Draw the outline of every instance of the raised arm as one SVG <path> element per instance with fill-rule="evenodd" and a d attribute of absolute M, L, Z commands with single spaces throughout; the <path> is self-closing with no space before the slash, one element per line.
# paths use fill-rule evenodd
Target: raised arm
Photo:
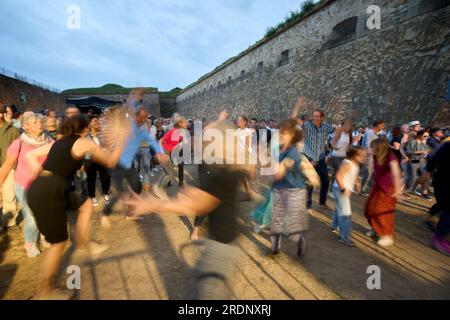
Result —
<path fill-rule="evenodd" d="M 306 105 L 306 98 L 303 96 L 301 96 L 297 98 L 293 111 L 291 117 L 292 118 L 296 120 L 298 120 L 299 115 Z M 304 124 L 302 123 L 301 123 L 302 125 Z"/>
<path fill-rule="evenodd" d="M 96 145 L 92 140 L 85 138 L 78 139 L 75 143 L 72 148 L 72 153 L 74 157 L 79 159 L 84 158 L 86 154 L 90 154 L 93 161 L 102 165 L 108 168 L 114 168 L 117 164 L 124 149 L 127 138 L 126 136 L 119 136 L 117 141 L 116 148 L 112 152 L 101 148 L 101 147 Z"/>
<path fill-rule="evenodd" d="M 153 213 L 162 214 L 172 213 L 178 215 L 188 215 L 192 216 L 199 215 L 206 215 L 213 211 L 222 202 L 210 194 L 200 189 L 193 187 L 187 187 L 175 198 L 165 200 L 161 200 L 149 195 L 146 197 L 141 197 L 133 193 L 133 198 L 125 203 L 132 208 L 131 212 L 135 215 L 145 215 Z"/>
<path fill-rule="evenodd" d="M 335 131 L 335 132 L 331 147 L 333 148 L 331 149 L 338 150 L 337 147 L 337 143 L 339 140 L 341 136 L 343 129 L 341 128 L 337 128 Z"/>

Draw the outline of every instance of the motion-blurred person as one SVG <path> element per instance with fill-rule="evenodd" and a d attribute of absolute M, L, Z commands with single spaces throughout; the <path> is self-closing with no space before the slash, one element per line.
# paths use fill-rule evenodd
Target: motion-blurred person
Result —
<path fill-rule="evenodd" d="M 373 123 L 373 127 L 367 131 L 364 135 L 362 142 L 362 147 L 366 149 L 367 153 L 367 160 L 366 164 L 362 166 L 361 170 L 362 180 L 362 184 L 361 188 L 362 188 L 360 195 L 363 196 L 367 196 L 370 185 L 372 181 L 372 177 L 374 169 L 373 157 L 372 153 L 371 143 L 379 138 L 379 134 L 385 129 L 385 125 L 383 120 L 378 120 Z"/>
<path fill-rule="evenodd" d="M 157 141 L 153 140 L 145 128 L 145 124 L 148 117 L 148 110 L 143 106 L 139 106 L 135 112 L 132 124 L 132 132 L 129 136 L 124 150 L 116 166 L 112 171 L 112 181 L 116 188 L 117 194 L 110 197 L 110 201 L 104 207 L 101 214 L 101 218 L 104 222 L 112 212 L 113 207 L 119 199 L 125 200 L 128 199 L 129 194 L 125 182 L 130 186 L 131 190 L 137 194 L 142 193 L 142 182 L 139 177 L 139 174 L 133 164 L 134 160 L 142 141 L 146 140 L 157 152 L 157 157 L 161 164 L 168 159 L 167 156 L 163 156 L 163 150 Z M 126 214 L 125 219 L 130 219 Z"/>
<path fill-rule="evenodd" d="M 330 155 L 331 157 L 331 164 L 333 171 L 331 182 L 335 180 L 335 176 L 342 162 L 346 157 L 348 151 L 352 143 L 352 135 L 351 131 L 352 125 L 351 121 L 347 120 L 348 121 L 344 121 L 341 127 L 336 128 L 334 135 L 333 141 L 331 145 L 332 150 Z"/>
<path fill-rule="evenodd" d="M 242 183 L 244 187 L 245 191 L 245 196 L 241 201 L 252 201 L 254 190 L 253 192 L 250 186 L 250 180 L 255 178 L 254 172 L 256 169 L 255 165 L 250 164 L 254 152 L 257 152 L 253 148 L 254 145 L 252 145 L 254 131 L 248 127 L 248 118 L 245 116 L 240 116 L 237 121 L 237 125 L 238 127 L 237 131 L 238 147 L 238 152 L 245 156 L 245 163 L 249 165 L 254 170 L 249 170 L 249 175 L 243 177 Z"/>
<path fill-rule="evenodd" d="M 160 141 L 162 147 L 167 156 L 171 158 L 171 161 L 166 162 L 163 167 L 165 172 L 165 176 L 162 176 L 158 186 L 163 187 L 170 186 L 175 180 L 175 174 L 174 165 L 178 165 L 178 181 L 180 187 L 184 187 L 184 162 L 177 163 L 172 155 L 172 153 L 177 146 L 181 143 L 185 143 L 189 144 L 190 142 L 187 135 L 187 130 L 188 124 L 187 120 L 183 117 L 178 117 L 175 123 L 173 129 L 169 130 Z M 183 151 L 178 155 L 183 159 Z"/>
<path fill-rule="evenodd" d="M 143 198 L 136 197 L 126 203 L 133 208 L 132 212 L 137 215 L 154 213 L 163 214 L 171 213 L 181 215 L 208 216 L 209 222 L 209 233 L 210 239 L 204 241 L 204 249 L 195 267 L 195 275 L 191 292 L 192 296 L 187 298 L 198 300 L 226 300 L 231 298 L 232 294 L 230 286 L 233 278 L 235 261 L 237 250 L 232 244 L 238 236 L 237 213 L 237 195 L 239 183 L 244 170 L 242 166 L 220 164 L 216 163 L 228 163 L 226 157 L 227 144 L 216 146 L 224 149 L 220 155 L 212 154 L 215 164 L 205 165 L 205 169 L 199 172 L 200 188 L 188 187 L 182 190 L 176 198 L 161 200 L 151 196 Z M 236 129 L 228 120 L 220 120 L 210 124 L 205 130 L 217 129 L 226 137 L 226 130 L 234 130 Z M 218 142 L 214 140 L 204 144 L 204 150 L 210 145 Z M 230 160 L 236 163 L 236 158 Z"/>
<path fill-rule="evenodd" d="M 112 125 L 115 136 L 108 137 L 110 141 L 115 140 L 115 151 L 107 151 L 97 146 L 87 137 L 89 133 L 87 117 L 79 115 L 65 120 L 62 125 L 62 131 L 63 137 L 52 145 L 47 144 L 28 153 L 27 157 L 33 173 L 37 177 L 30 186 L 27 193 L 27 201 L 34 215 L 39 229 L 51 245 L 42 262 L 38 288 L 35 299 L 53 300 L 70 299 L 73 295 L 72 291 L 56 289 L 53 282 L 54 276 L 59 268 L 68 237 L 66 209 L 79 210 L 76 226 L 77 255 L 81 256 L 88 255 L 92 256 L 103 252 L 108 247 L 90 241 L 90 222 L 93 209 L 92 201 L 81 196 L 75 196 L 69 194 L 69 186 L 70 178 L 81 168 L 83 159 L 89 154 L 92 160 L 108 167 L 115 167 L 123 150 L 130 130 L 122 124 L 123 120 L 116 120 L 117 126 Z M 44 156 L 48 156 L 42 168 L 38 159 Z"/>
<path fill-rule="evenodd" d="M 430 174 L 434 172 L 433 179 L 434 192 L 435 194 L 438 207 L 440 209 L 441 215 L 436 231 L 432 241 L 434 248 L 444 254 L 450 257 L 450 243 L 448 240 L 448 236 L 450 232 L 450 201 L 449 197 L 450 193 L 450 146 L 450 142 L 445 142 L 430 159 L 425 170 Z"/>
<path fill-rule="evenodd" d="M 346 159 L 344 159 L 339 167 L 335 177 L 336 178 L 332 186 L 332 188 L 336 202 L 336 208 L 333 214 L 333 218 L 331 226 L 332 231 L 340 233 L 338 241 L 343 244 L 351 247 L 355 246 L 351 238 L 352 226 L 351 215 L 352 217 L 351 203 L 350 199 L 353 192 L 355 192 L 355 187 L 358 177 L 361 163 L 365 160 L 365 151 L 358 147 L 353 147 L 347 151 Z"/>
<path fill-rule="evenodd" d="M 19 212 L 15 192 L 15 187 L 14 180 L 15 170 L 11 169 L 2 185 L 0 196 L 1 194 L 2 215 L 1 223 L 3 228 L 11 227 L 16 225 L 16 220 Z M 12 121 L 7 121 L 4 119 L 12 119 L 12 113 L 9 107 L 0 106 L 0 165 L 3 166 L 7 155 L 7 151 L 12 142 L 18 138 L 20 134 L 18 129 L 14 127 Z"/>
<path fill-rule="evenodd" d="M 99 205 L 98 201 L 96 198 L 96 190 L 97 172 L 100 177 L 102 194 L 104 199 L 105 204 L 108 204 L 110 200 L 110 191 L 111 179 L 110 174 L 108 169 L 100 164 L 94 163 L 89 163 L 88 167 L 85 168 L 87 176 L 88 194 L 92 201 L 94 206 L 95 207 Z M 88 137 L 90 139 L 94 142 L 94 144 L 100 148 L 105 148 L 102 144 L 99 135 L 100 129 L 99 116 L 91 116 L 89 126 L 90 131 Z"/>
<path fill-rule="evenodd" d="M 307 249 L 306 239 L 304 233 L 308 230 L 309 224 L 309 218 L 306 206 L 306 183 L 301 172 L 301 163 L 302 159 L 296 148 L 296 144 L 302 140 L 302 132 L 297 129 L 297 122 L 293 119 L 284 120 L 280 125 L 280 140 L 279 167 L 274 179 L 273 204 L 271 234 L 272 254 L 279 254 L 281 247 L 281 236 L 283 233 L 291 239 L 297 246 L 297 255 L 302 258 L 306 255 Z"/>
<path fill-rule="evenodd" d="M 402 180 L 401 179 L 401 171 L 396 157 L 389 146 L 387 139 L 383 138 L 375 139 L 371 144 L 372 152 L 370 153 L 374 159 L 374 174 L 373 179 L 374 183 L 369 197 L 365 205 L 365 216 L 372 229 L 366 234 L 371 237 L 378 236 L 378 245 L 385 247 L 394 245 L 395 227 L 395 209 L 397 201 L 401 195 Z"/>

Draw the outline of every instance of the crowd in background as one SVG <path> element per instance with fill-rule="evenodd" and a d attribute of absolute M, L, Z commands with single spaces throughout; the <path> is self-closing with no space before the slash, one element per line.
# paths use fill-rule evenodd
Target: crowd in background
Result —
<path fill-rule="evenodd" d="M 227 190 L 223 190 L 208 179 L 213 171 L 219 181 L 232 184 L 231 191 L 236 188 L 236 183 L 242 185 L 246 195 L 241 201 L 258 200 L 259 204 L 253 213 L 255 233 L 267 227 L 270 231 L 273 255 L 280 253 L 282 233 L 286 234 L 298 244 L 298 256 L 303 257 L 307 251 L 305 233 L 308 229 L 308 217 L 313 214 L 313 188 L 319 188 L 318 210 L 331 209 L 327 204 L 329 197 L 336 201 L 330 230 L 338 235 L 338 242 L 351 247 L 355 246 L 351 236 L 351 195 L 356 192 L 361 197 L 367 197 L 364 212 L 370 226 L 366 236 L 375 237 L 379 246 L 388 247 L 395 244 L 395 209 L 398 201 L 418 197 L 427 201 L 436 201 L 425 224 L 435 232 L 432 242 L 433 247 L 445 254 L 450 254 L 448 235 L 449 231 L 448 188 L 448 149 L 450 132 L 448 128 L 430 128 L 416 120 L 386 128 L 384 120 L 377 120 L 369 127 L 355 126 L 355 119 L 350 117 L 338 125 L 325 122 L 327 115 L 317 108 L 312 115 L 301 115 L 306 105 L 306 99 L 300 96 L 291 115 L 281 121 L 252 118 L 242 115 L 232 120 L 227 112 L 221 112 L 218 120 L 208 122 L 204 119 L 186 118 L 176 113 L 170 118 L 157 118 L 149 115 L 144 105 L 133 103 L 133 123 L 134 137 L 128 143 L 113 170 L 100 163 L 89 162 L 89 152 L 83 166 L 70 181 L 71 191 L 78 189 L 90 198 L 94 207 L 100 204 L 96 194 L 98 176 L 105 208 L 100 215 L 102 226 L 110 227 L 109 215 L 115 202 L 120 199 L 127 202 L 123 182 L 127 181 L 136 196 L 143 191 L 153 192 L 159 202 L 146 203 L 155 212 L 168 205 L 163 201 L 171 201 L 171 208 L 176 212 L 176 199 L 169 199 L 163 190 L 178 182 L 179 188 L 195 199 L 196 193 L 185 185 L 184 164 L 173 161 L 162 161 L 163 156 L 169 157 L 176 146 L 194 136 L 194 128 L 223 127 L 222 122 L 235 130 L 238 144 L 242 153 L 249 155 L 256 153 L 255 145 L 262 139 L 266 139 L 269 147 L 276 129 L 280 138 L 274 150 L 280 165 L 262 195 L 258 195 L 251 183 L 257 179 L 256 166 L 247 166 L 243 174 L 229 177 L 224 169 L 203 165 L 199 166 L 200 182 L 206 181 L 211 191 L 218 187 L 220 197 L 233 199 Z M 13 106 L 2 106 L 0 112 L 0 181 L 2 204 L 2 226 L 6 228 L 16 225 L 21 211 L 24 221 L 25 249 L 29 257 L 36 257 L 45 249 L 54 244 L 41 235 L 27 200 L 26 192 L 35 177 L 27 153 L 33 154 L 33 150 L 68 137 L 61 129 L 65 120 L 81 115 L 79 109 L 69 105 L 63 117 L 50 108 L 40 112 L 20 112 Z M 90 110 L 86 113 L 88 124 L 87 138 L 100 148 L 104 148 L 101 133 L 102 116 Z M 139 219 L 144 212 L 139 203 L 130 201 L 126 219 Z M 196 217 L 191 239 L 199 240 L 199 228 L 203 223 L 203 218 Z M 155 176 L 160 177 L 153 188 L 150 181 Z M 111 188 L 113 183 L 118 196 L 112 195 Z M 46 159 L 36 159 L 42 166 Z M 189 204 L 183 203 L 180 207 L 189 208 Z M 92 250 L 102 249 L 93 245 Z M 227 244 L 228 240 L 218 242 Z"/>

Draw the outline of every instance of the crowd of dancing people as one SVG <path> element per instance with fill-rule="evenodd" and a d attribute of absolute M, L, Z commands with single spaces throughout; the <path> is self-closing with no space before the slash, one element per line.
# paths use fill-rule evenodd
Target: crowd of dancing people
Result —
<path fill-rule="evenodd" d="M 311 115 L 305 114 L 309 102 L 303 97 L 298 98 L 291 114 L 281 121 L 255 119 L 242 115 L 234 120 L 225 110 L 215 119 L 188 119 L 176 113 L 170 119 L 153 117 L 135 95 L 121 105 L 96 116 L 93 112 L 82 114 L 75 106 L 69 106 L 62 118 L 53 110 L 19 113 L 14 106 L 0 107 L 0 181 L 2 205 L 2 225 L 5 230 L 23 222 L 25 253 L 32 259 L 45 251 L 35 299 L 69 299 L 73 293 L 55 287 L 54 280 L 69 240 L 75 240 L 77 256 L 95 256 L 107 250 L 107 245 L 90 240 L 90 224 L 96 207 L 101 207 L 98 218 L 105 229 L 110 228 L 114 205 L 120 200 L 125 206 L 124 220 L 138 220 L 149 214 L 174 214 L 194 217 L 194 228 L 190 237 L 193 241 L 203 240 L 205 248 L 198 262 L 193 299 L 230 298 L 226 283 L 231 278 L 236 248 L 232 244 L 238 235 L 237 215 L 240 201 L 254 201 L 255 207 L 252 213 L 254 232 L 259 233 L 264 229 L 269 230 L 271 245 L 270 254 L 280 254 L 283 235 L 295 243 L 298 257 L 303 258 L 308 250 L 306 234 L 313 211 L 313 189 L 319 190 L 318 211 L 331 209 L 333 213 L 330 231 L 337 234 L 337 241 L 347 247 L 355 246 L 352 236 L 352 193 L 365 200 L 364 214 L 371 228 L 366 235 L 373 238 L 379 246 L 388 247 L 395 244 L 395 212 L 398 201 L 418 197 L 426 201 L 435 201 L 424 224 L 433 231 L 432 246 L 444 255 L 450 255 L 449 233 L 450 229 L 449 184 L 450 142 L 448 129 L 426 127 L 417 120 L 387 128 L 383 120 L 377 120 L 369 127 L 360 127 L 353 115 L 339 124 L 329 124 L 325 113 L 317 108 Z M 183 150 L 179 155 L 183 158 L 191 156 L 195 128 L 201 128 L 202 132 L 212 129 L 225 135 L 232 129 L 237 152 L 228 152 L 227 145 L 217 145 L 217 139 L 201 140 L 203 149 L 214 150 L 211 154 L 215 161 L 204 161 L 198 165 L 198 180 L 196 186 L 185 181 L 185 164 L 173 157 L 174 151 Z M 262 187 L 257 190 L 255 181 L 259 181 L 258 172 L 265 164 L 247 160 L 260 153 L 261 139 L 267 142 L 265 152 L 277 160 L 275 170 Z M 69 233 L 67 211 L 78 212 L 73 236 Z M 208 238 L 201 239 L 199 231 L 207 218 Z M 179 188 L 174 197 L 168 197 L 167 189 L 177 184 Z M 235 157 L 244 153 L 246 161 L 241 164 Z M 335 209 L 327 206 L 330 199 L 335 201 Z M 102 195 L 96 194 L 98 184 Z"/>

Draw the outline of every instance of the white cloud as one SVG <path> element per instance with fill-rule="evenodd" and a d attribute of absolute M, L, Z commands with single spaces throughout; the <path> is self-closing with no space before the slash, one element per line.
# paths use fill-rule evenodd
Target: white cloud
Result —
<path fill-rule="evenodd" d="M 177 86 L 184 87 L 232 56 L 245 49 L 263 36 L 266 28 L 281 21 L 288 12 L 300 6 L 300 1 L 294 0 L 207 0 L 179 1 L 173 0 L 160 1 L 118 0 L 64 0 L 60 1 L 0 0 L 0 10 L 4 13 L 0 23 L 0 42 L 7 50 L 0 50 L 0 65 L 62 89 L 73 87 L 98 86 L 107 83 L 116 83 L 126 86 L 132 86 L 138 83 L 148 86 L 157 86 L 164 91 Z M 66 29 L 67 7 L 73 3 L 81 8 L 81 30 L 70 30 Z"/>

